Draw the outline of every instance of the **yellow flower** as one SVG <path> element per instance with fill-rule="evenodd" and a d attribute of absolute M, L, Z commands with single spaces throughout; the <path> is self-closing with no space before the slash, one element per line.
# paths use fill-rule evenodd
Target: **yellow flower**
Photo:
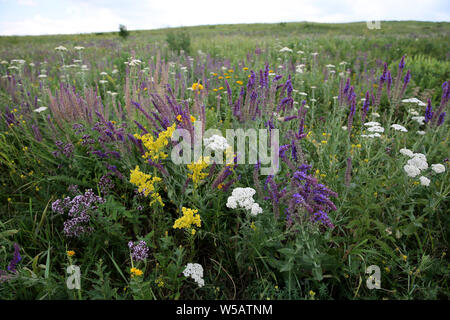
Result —
<path fill-rule="evenodd" d="M 130 182 L 138 187 L 138 192 L 143 193 L 146 198 L 151 192 L 152 202 L 151 200 L 150 205 L 158 201 L 164 207 L 161 197 L 158 192 L 155 191 L 155 183 L 163 181 L 158 177 L 153 177 L 149 174 L 144 174 L 146 173 L 141 172 L 138 165 L 134 170 L 130 170 Z"/>
<path fill-rule="evenodd" d="M 402 258 L 405 262 L 407 260 L 407 256 L 406 255 L 402 255 Z"/>
<path fill-rule="evenodd" d="M 196 120 L 196 118 L 192 116 L 190 116 L 190 118 L 191 122 L 195 122 Z"/>
<path fill-rule="evenodd" d="M 22 151 L 26 152 L 27 150 L 28 152 L 28 146 L 27 148 L 26 146 L 22 148 Z"/>
<path fill-rule="evenodd" d="M 219 76 L 218 78 L 219 80 L 223 79 L 223 76 Z"/>
<path fill-rule="evenodd" d="M 160 277 L 156 280 L 155 279 L 155 283 L 157 283 L 157 286 L 160 287 L 164 287 L 164 282 L 162 277 Z"/>
<path fill-rule="evenodd" d="M 72 250 L 68 250 L 70 251 L 67 251 L 67 255 L 70 257 L 74 256 L 75 255 L 75 251 Z"/>
<path fill-rule="evenodd" d="M 220 86 L 218 90 L 223 90 L 225 88 L 221 86 L 221 88 Z"/>
<path fill-rule="evenodd" d="M 202 172 L 202 170 L 208 167 L 209 159 L 209 157 L 202 157 L 195 163 L 189 164 L 187 165 L 188 169 L 193 173 L 188 174 L 188 177 L 192 179 L 193 182 L 195 187 L 204 179 L 208 176 L 208 173 Z"/>
<path fill-rule="evenodd" d="M 256 227 L 253 221 L 250 226 L 252 230 L 253 229 L 255 231 L 256 231 Z"/>
<path fill-rule="evenodd" d="M 11 198 L 7 198 L 7 201 L 10 202 L 13 200 Z"/>
<path fill-rule="evenodd" d="M 192 88 L 193 91 L 199 90 L 198 91 L 204 90 L 202 89 L 204 88 L 202 84 L 198 83 L 193 83 Z"/>
<path fill-rule="evenodd" d="M 141 136 L 134 134 L 135 138 L 141 140 L 144 146 L 148 150 L 142 158 L 150 158 L 153 160 L 163 159 L 167 158 L 167 154 L 161 151 L 164 147 L 168 145 L 169 141 L 173 134 L 176 128 L 175 122 L 171 127 L 168 127 L 166 131 L 160 132 L 157 139 L 155 140 L 152 134 L 148 133 Z"/>
<path fill-rule="evenodd" d="M 236 84 L 243 85 L 243 82 L 239 80 L 235 82 L 238 83 Z"/>
<path fill-rule="evenodd" d="M 221 183 L 217 186 L 217 190 L 218 188 L 219 190 L 223 188 L 223 183 Z"/>
<path fill-rule="evenodd" d="M 323 144 L 327 144 L 327 141 L 326 140 L 322 140 L 321 143 Z"/>
<path fill-rule="evenodd" d="M 143 272 L 141 270 L 134 267 L 130 269 L 130 271 L 133 277 L 134 276 L 142 276 L 143 274 Z"/>
<path fill-rule="evenodd" d="M 312 290 L 311 291 L 310 289 L 309 294 L 313 299 L 316 293 Z"/>
<path fill-rule="evenodd" d="M 229 69 L 228 71 L 229 73 L 233 73 L 235 71 L 233 69 Z"/>
<path fill-rule="evenodd" d="M 224 78 L 229 79 L 231 78 L 231 76 L 227 76 Z"/>
<path fill-rule="evenodd" d="M 243 70 L 246 71 L 248 70 L 248 67 L 244 67 Z"/>
<path fill-rule="evenodd" d="M 196 234 L 196 230 L 194 229 L 192 229 L 191 232 L 192 235 L 195 235 Z"/>
<path fill-rule="evenodd" d="M 192 225 L 196 225 L 197 227 L 201 227 L 201 218 L 199 214 L 197 209 L 193 209 L 182 207 L 183 216 L 175 221 L 174 225 L 173 226 L 174 229 L 190 228 Z"/>
<path fill-rule="evenodd" d="M 217 73 L 213 73 L 213 76 L 217 76 L 218 74 Z"/>
<path fill-rule="evenodd" d="M 385 270 L 388 274 L 390 272 L 390 268 L 389 267 L 385 267 Z"/>
<path fill-rule="evenodd" d="M 181 115 L 177 115 L 176 119 L 180 122 L 182 121 L 182 116 Z"/>

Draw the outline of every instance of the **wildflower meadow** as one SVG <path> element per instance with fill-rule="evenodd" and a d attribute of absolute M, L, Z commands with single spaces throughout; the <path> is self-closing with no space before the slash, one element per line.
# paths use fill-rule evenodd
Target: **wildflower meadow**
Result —
<path fill-rule="evenodd" d="M 205 26 L 129 32 L 123 25 L 119 32 L 52 36 L 0 37 L 0 299 L 68 299 L 249 300 L 449 299 L 449 132 L 448 111 L 450 92 L 450 23 L 381 21 L 380 28 L 370 28 L 364 23 L 331 24 L 291 23 Z"/>

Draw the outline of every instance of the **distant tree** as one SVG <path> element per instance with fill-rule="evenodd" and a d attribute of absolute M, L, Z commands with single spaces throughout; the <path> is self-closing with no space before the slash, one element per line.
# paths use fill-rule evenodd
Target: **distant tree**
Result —
<path fill-rule="evenodd" d="M 120 26 L 119 24 L 119 36 L 123 38 L 124 39 L 125 39 L 129 36 L 130 32 L 127 30 L 126 26 L 121 24 Z"/>
<path fill-rule="evenodd" d="M 166 39 L 167 42 L 169 47 L 172 51 L 176 51 L 178 53 L 182 50 L 188 54 L 190 53 L 191 49 L 191 42 L 189 34 L 184 30 L 183 31 L 171 32 L 168 33 Z"/>

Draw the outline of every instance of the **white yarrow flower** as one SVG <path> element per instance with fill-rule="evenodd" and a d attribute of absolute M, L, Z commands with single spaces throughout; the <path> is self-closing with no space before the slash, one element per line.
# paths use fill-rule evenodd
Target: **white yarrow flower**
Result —
<path fill-rule="evenodd" d="M 227 139 L 222 136 L 216 135 L 214 135 L 209 138 L 204 138 L 205 149 L 206 148 L 208 148 L 215 151 L 216 152 L 222 152 L 226 150 L 226 149 L 231 146 L 227 143 Z"/>
<path fill-rule="evenodd" d="M 432 164 L 431 167 L 432 170 L 437 173 L 441 173 L 445 172 L 445 166 L 441 164 Z"/>
<path fill-rule="evenodd" d="M 199 287 L 203 287 L 205 283 L 204 284 L 203 273 L 203 268 L 200 264 L 196 263 L 188 263 L 183 273 L 185 277 L 191 277 L 197 283 Z"/>
<path fill-rule="evenodd" d="M 431 182 L 430 179 L 427 178 L 423 176 L 422 176 L 419 178 L 421 185 L 425 186 L 429 186 L 430 182 Z"/>
<path fill-rule="evenodd" d="M 47 110 L 47 107 L 42 107 L 38 108 L 32 111 L 40 113 L 43 111 Z"/>
<path fill-rule="evenodd" d="M 408 132 L 408 130 L 404 127 L 398 124 L 392 124 L 391 127 L 392 128 L 398 131 L 404 132 Z"/>
<path fill-rule="evenodd" d="M 411 166 L 414 166 L 420 170 L 424 170 L 428 168 L 428 164 L 427 161 L 418 157 L 413 157 L 412 159 L 408 160 L 407 164 Z"/>
<path fill-rule="evenodd" d="M 406 172 L 409 177 L 415 177 L 420 174 L 420 170 L 416 167 L 412 165 L 405 165 L 404 167 L 404 171 Z"/>
<path fill-rule="evenodd" d="M 370 132 L 384 133 L 382 132 L 384 132 L 384 128 L 380 126 L 371 126 L 373 127 L 369 127 L 367 130 Z"/>
<path fill-rule="evenodd" d="M 378 126 L 382 125 L 378 122 L 370 121 L 372 122 L 368 122 L 364 123 L 364 126 L 368 126 L 370 127 L 374 126 Z"/>
<path fill-rule="evenodd" d="M 407 156 L 411 158 L 414 156 L 414 153 L 410 150 L 406 148 L 402 148 L 401 150 L 400 148 L 400 153 Z"/>
<path fill-rule="evenodd" d="M 423 116 L 413 116 L 411 119 L 415 121 L 420 125 L 423 125 L 424 123 L 425 117 Z"/>
<path fill-rule="evenodd" d="M 239 207 L 250 211 L 250 214 L 255 216 L 260 213 L 262 213 L 262 208 L 260 208 L 259 204 L 254 201 L 253 196 L 256 192 L 253 188 L 248 187 L 246 188 L 235 188 L 232 192 L 232 196 L 228 197 L 226 205 L 229 208 L 235 209 Z"/>
<path fill-rule="evenodd" d="M 287 47 L 283 47 L 279 52 L 293 52 L 293 50 Z"/>

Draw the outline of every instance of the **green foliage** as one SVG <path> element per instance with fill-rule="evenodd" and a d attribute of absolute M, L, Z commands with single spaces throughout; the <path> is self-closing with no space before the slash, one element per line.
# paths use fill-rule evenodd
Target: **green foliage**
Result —
<path fill-rule="evenodd" d="M 118 33 L 121 38 L 124 39 L 128 38 L 128 37 L 130 33 L 127 29 L 126 26 L 121 24 L 120 26 L 119 24 L 119 33 Z"/>
<path fill-rule="evenodd" d="M 179 54 L 182 49 L 186 54 L 190 54 L 191 52 L 191 39 L 189 33 L 185 30 L 180 30 L 178 31 L 170 31 L 167 33 L 166 40 L 170 50 L 174 51 Z"/>

